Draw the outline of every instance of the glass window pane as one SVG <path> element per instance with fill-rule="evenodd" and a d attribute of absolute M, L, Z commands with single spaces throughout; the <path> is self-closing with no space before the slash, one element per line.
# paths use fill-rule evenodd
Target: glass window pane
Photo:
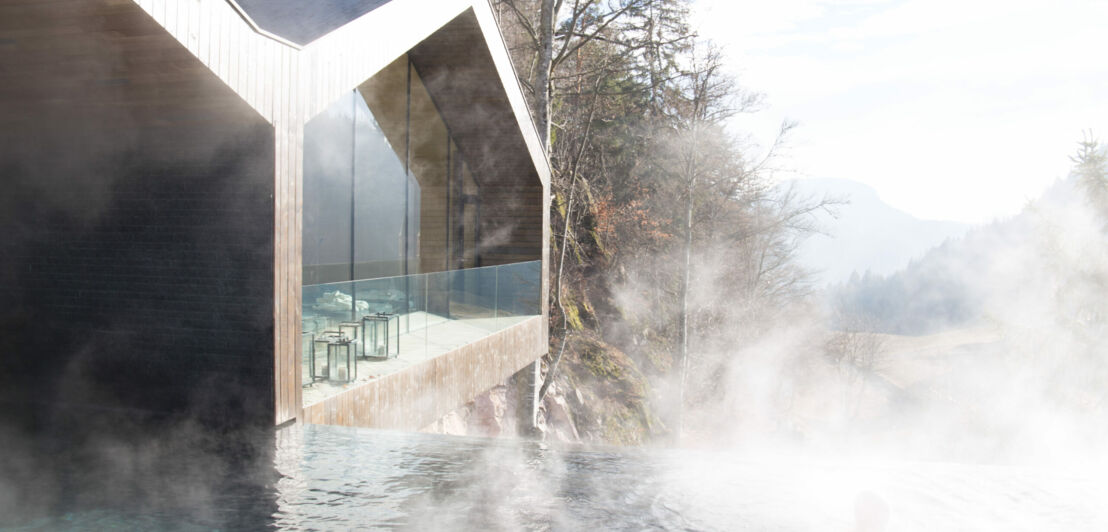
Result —
<path fill-rule="evenodd" d="M 421 235 L 420 228 L 422 197 L 420 184 L 413 174 L 408 173 L 408 204 L 407 215 L 408 247 L 407 274 L 414 274 L 422 272 L 421 260 Z"/>
<path fill-rule="evenodd" d="M 406 145 L 408 58 L 404 54 L 361 85 L 358 89 L 393 150 L 398 160 L 404 163 L 406 156 Z"/>
<path fill-rule="evenodd" d="M 471 268 L 479 266 L 477 258 L 476 248 L 478 236 L 478 217 L 479 191 L 475 180 L 467 164 L 462 167 L 462 185 L 463 195 L 461 216 L 463 257 L 462 263 L 464 268 Z"/>
<path fill-rule="evenodd" d="M 355 264 L 354 279 L 365 279 L 404 275 L 404 239 L 406 207 L 407 179 L 403 162 L 397 155 L 382 127 L 359 92 L 355 102 L 355 152 L 354 156 L 355 232 Z"/>
<path fill-rule="evenodd" d="M 424 86 L 417 71 L 413 68 L 411 74 L 411 130 L 410 134 L 411 150 L 410 169 L 418 183 L 421 192 L 420 203 L 419 240 L 421 271 L 426 272 L 441 271 L 448 268 L 447 189 L 448 131 L 430 95 Z"/>
<path fill-rule="evenodd" d="M 353 168 L 354 93 L 351 92 L 338 99 L 328 108 L 306 124 L 304 133 L 302 257 L 304 285 L 351 280 L 352 204 L 351 199 Z"/>

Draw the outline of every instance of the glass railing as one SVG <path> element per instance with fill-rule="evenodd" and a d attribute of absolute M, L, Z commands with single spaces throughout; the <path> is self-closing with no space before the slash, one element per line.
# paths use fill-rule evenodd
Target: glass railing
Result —
<path fill-rule="evenodd" d="M 303 357 L 302 364 L 305 404 L 309 404 L 354 382 L 376 377 L 453 350 L 540 314 L 541 304 L 541 260 L 511 264 L 423 274 L 302 286 Z M 330 346 L 344 338 L 351 342 L 348 356 L 345 347 Z M 345 357 L 352 355 L 357 359 L 353 366 L 348 365 Z"/>

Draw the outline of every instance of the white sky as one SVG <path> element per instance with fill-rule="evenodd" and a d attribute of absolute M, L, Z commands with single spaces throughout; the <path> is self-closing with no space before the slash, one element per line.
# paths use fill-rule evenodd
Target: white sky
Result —
<path fill-rule="evenodd" d="M 873 186 L 885 201 L 920 218 L 980 223 L 1012 214 L 1069 171 L 1071 156 L 1084 131 L 1090 129 L 1103 141 L 1108 141 L 1108 0 L 1038 2 L 975 0 L 694 0 L 694 23 L 700 34 L 722 46 L 741 86 L 766 94 L 768 106 L 762 113 L 737 117 L 737 127 L 767 146 L 783 117 L 798 121 L 789 164 L 803 176 L 853 179 Z"/>

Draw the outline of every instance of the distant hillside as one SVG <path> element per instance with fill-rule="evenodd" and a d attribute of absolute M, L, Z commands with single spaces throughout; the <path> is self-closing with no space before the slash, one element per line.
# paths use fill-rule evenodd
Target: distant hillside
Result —
<path fill-rule="evenodd" d="M 928 250 L 940 244 L 949 238 L 961 236 L 969 229 L 968 225 L 955 222 L 920 220 L 883 202 L 872 188 L 857 182 L 840 179 L 805 179 L 788 182 L 801 196 L 839 198 L 850 202 L 838 207 L 838 218 L 822 212 L 817 215 L 816 222 L 828 235 L 813 235 L 803 242 L 799 251 L 799 259 L 802 266 L 816 273 L 816 286 L 822 286 L 846 281 L 853 272 L 887 275 L 907 266 L 911 259 L 920 257 Z"/>
<path fill-rule="evenodd" d="M 968 231 L 963 237 L 948 240 L 891 275 L 857 274 L 831 288 L 828 295 L 841 317 L 839 325 L 895 334 L 928 334 L 954 327 L 963 327 L 983 320 L 998 321 L 1019 326 L 1042 326 L 1043 319 L 1084 323 L 1104 312 L 1097 294 L 1105 288 L 1106 250 L 1103 226 L 1072 178 L 1059 181 L 1016 216 Z"/>

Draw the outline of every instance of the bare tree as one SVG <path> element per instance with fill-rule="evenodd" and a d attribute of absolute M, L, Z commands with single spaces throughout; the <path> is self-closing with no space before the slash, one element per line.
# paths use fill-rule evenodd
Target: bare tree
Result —
<path fill-rule="evenodd" d="M 642 70 L 642 60 L 635 64 L 636 55 L 647 49 L 657 65 L 668 55 L 667 48 L 690 37 L 675 21 L 685 13 L 673 7 L 685 0 L 574 0 L 571 4 L 560 0 L 499 0 L 499 11 L 509 13 L 517 40 L 523 42 L 527 52 L 516 56 L 529 57 L 520 75 L 531 96 L 533 115 L 553 163 L 554 175 L 555 219 L 562 222 L 558 264 L 555 271 L 554 300 L 562 318 L 562 344 L 550 361 L 539 395 L 540 401 L 555 378 L 569 335 L 568 319 L 563 288 L 566 274 L 566 252 L 575 242 L 574 220 L 579 206 L 579 188 L 588 191 L 588 180 L 583 175 L 595 120 L 602 104 L 600 97 L 618 97 L 622 95 L 605 85 L 613 78 Z M 554 122 L 552 104 L 560 94 L 575 114 Z M 658 80 L 667 77 L 647 67 L 649 79 Z M 556 128 L 565 132 L 554 143 Z M 629 19 L 639 20 L 639 24 L 627 23 Z M 588 97 L 584 106 L 581 101 L 583 95 Z M 638 31 L 638 27 L 647 27 L 648 31 Z"/>
<path fill-rule="evenodd" d="M 676 106 L 678 119 L 677 126 L 677 138 L 680 166 L 677 171 L 677 177 L 684 189 L 683 263 L 681 273 L 678 340 L 680 368 L 680 378 L 676 435 L 680 439 L 684 430 L 684 411 L 689 368 L 689 288 L 692 264 L 694 217 L 696 206 L 697 188 L 705 178 L 706 171 L 702 159 L 706 157 L 702 138 L 706 129 L 719 127 L 725 119 L 733 115 L 734 109 L 728 105 L 735 89 L 732 79 L 720 74 L 721 63 L 718 51 L 710 50 L 703 58 L 693 57 L 692 67 L 688 73 L 686 90 Z M 729 177 L 742 179 L 737 175 Z"/>
<path fill-rule="evenodd" d="M 852 410 L 852 417 L 856 418 L 859 414 L 861 402 L 866 389 L 867 381 L 879 377 L 887 362 L 885 339 L 880 334 L 872 332 L 863 322 L 856 319 L 839 319 L 840 323 L 844 323 L 840 330 L 833 332 L 825 345 L 825 356 L 848 382 L 847 392 L 856 387 Z"/>
<path fill-rule="evenodd" d="M 812 211 L 826 207 L 777 192 L 771 181 L 793 123 L 784 122 L 778 140 L 758 157 L 727 132 L 727 122 L 734 114 L 758 110 L 762 96 L 741 90 L 724 71 L 719 51 L 698 43 L 684 21 L 688 0 L 500 0 L 498 4 L 517 68 L 547 142 L 553 169 L 552 243 L 557 259 L 550 286 L 558 320 L 551 323 L 552 338 L 560 347 L 551 348 L 540 396 L 548 391 L 577 328 L 596 341 L 615 346 L 681 385 L 674 434 L 681 435 L 691 372 L 719 373 L 730 362 L 700 348 L 708 343 L 736 342 L 735 319 L 777 312 L 771 308 L 803 293 L 802 274 L 792 257 Z M 651 286 L 647 304 L 629 310 L 612 299 L 613 285 L 627 279 L 628 271 Z M 726 271 L 703 275 L 698 256 L 725 256 Z M 718 281 L 714 295 L 705 300 L 699 293 Z M 591 297 L 605 307 L 598 312 L 588 305 Z M 601 328 L 601 317 L 611 318 L 612 328 Z"/>
<path fill-rule="evenodd" d="M 529 4 L 524 0 L 500 0 L 500 4 L 507 8 L 529 41 L 533 51 L 533 57 L 526 71 L 526 86 L 530 88 L 534 116 L 541 136 L 549 151 L 553 122 L 551 107 L 556 91 L 552 80 L 558 68 L 581 49 L 596 40 L 604 40 L 630 50 L 637 50 L 648 45 L 623 39 L 614 31 L 625 17 L 662 0 L 626 0 L 618 2 L 607 0 L 573 0 L 568 13 L 561 18 L 564 0 L 534 0 L 538 5 Z"/>

